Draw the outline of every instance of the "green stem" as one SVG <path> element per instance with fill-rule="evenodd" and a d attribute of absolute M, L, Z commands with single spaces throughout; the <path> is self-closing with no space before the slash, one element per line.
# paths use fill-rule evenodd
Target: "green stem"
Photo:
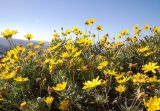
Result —
<path fill-rule="evenodd" d="M 112 79 L 112 76 L 110 76 L 109 83 L 108 87 L 109 87 L 107 92 L 107 96 L 110 90 L 111 83 Z"/>
<path fill-rule="evenodd" d="M 12 49 L 12 45 L 9 39 L 5 39 L 9 42 L 10 48 L 11 49 Z"/>
<path fill-rule="evenodd" d="M 10 37 L 11 42 L 13 46 L 13 48 L 16 47 L 16 46 Z"/>

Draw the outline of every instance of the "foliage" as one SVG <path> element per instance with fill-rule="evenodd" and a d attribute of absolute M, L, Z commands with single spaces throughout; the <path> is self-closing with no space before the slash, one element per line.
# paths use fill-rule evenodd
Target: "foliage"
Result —
<path fill-rule="evenodd" d="M 0 34 L 10 43 L 12 49 L 8 51 L 0 61 L 0 110 L 5 111 L 16 111 L 20 110 L 27 111 L 91 111 L 133 111 L 140 111 L 144 110 L 153 111 L 160 110 L 160 42 L 160 25 L 151 29 L 147 23 L 142 30 L 138 25 L 134 25 L 134 33 L 132 36 L 127 29 L 122 30 L 113 40 L 109 40 L 109 35 L 105 34 L 102 38 L 100 34 L 104 28 L 102 25 L 97 25 L 98 36 L 91 30 L 96 19 L 92 18 L 85 21 L 87 28 L 84 33 L 78 26 L 65 30 L 62 27 L 61 34 L 56 31 L 54 32 L 52 40 L 47 47 L 44 46 L 45 42 L 41 40 L 38 45 L 34 45 L 30 40 L 34 36 L 31 34 L 26 34 L 25 38 L 29 40 L 25 47 L 21 45 L 15 46 L 12 40 L 12 36 L 18 32 L 14 30 L 7 29 Z M 141 35 L 146 31 L 151 32 L 148 36 Z"/>

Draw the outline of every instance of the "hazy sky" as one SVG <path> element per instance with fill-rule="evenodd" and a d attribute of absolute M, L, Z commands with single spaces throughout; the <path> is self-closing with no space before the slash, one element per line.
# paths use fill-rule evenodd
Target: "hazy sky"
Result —
<path fill-rule="evenodd" d="M 132 29 L 133 24 L 139 24 L 141 27 L 145 24 L 150 24 L 151 26 L 160 25 L 160 0 L 0 0 L 0 31 L 6 28 L 17 29 L 19 33 L 14 37 L 17 38 L 22 39 L 24 34 L 29 33 L 33 33 L 34 39 L 39 40 L 51 40 L 54 29 L 58 30 L 62 27 L 67 28 L 71 28 L 78 25 L 82 28 L 85 28 L 84 21 L 89 18 L 97 18 L 97 24 L 102 24 L 104 27 L 104 32 L 106 32 L 113 36 L 117 35 L 118 32 L 125 28 Z"/>

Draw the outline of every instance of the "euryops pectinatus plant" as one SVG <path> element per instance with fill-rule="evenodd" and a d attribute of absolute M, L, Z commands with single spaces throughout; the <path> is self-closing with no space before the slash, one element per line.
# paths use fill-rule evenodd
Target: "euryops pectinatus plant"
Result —
<path fill-rule="evenodd" d="M 95 18 L 86 20 L 85 24 L 87 28 L 85 31 L 76 26 L 71 29 L 64 30 L 62 27 L 61 32 L 54 31 L 53 38 L 46 46 L 44 41 L 40 41 L 38 44 L 34 44 L 31 40 L 34 36 L 31 34 L 26 34 L 24 37 L 29 40 L 26 46 L 16 45 L 12 42 L 12 36 L 18 32 L 15 30 L 7 29 L 1 32 L 1 36 L 7 39 L 11 46 L 11 50 L 7 51 L 4 56 L 0 61 L 0 111 L 20 111 L 18 110 L 26 111 L 155 111 L 160 110 L 160 26 L 150 27 L 148 24 L 141 28 L 137 24 L 133 28 L 133 34 L 129 32 L 127 28 L 119 32 L 118 36 L 110 40 L 109 34 L 102 36 L 103 26 L 101 25 L 94 26 L 96 19 Z M 151 34 L 147 36 L 142 35 L 147 32 Z M 94 32 L 93 29 L 97 29 Z"/>

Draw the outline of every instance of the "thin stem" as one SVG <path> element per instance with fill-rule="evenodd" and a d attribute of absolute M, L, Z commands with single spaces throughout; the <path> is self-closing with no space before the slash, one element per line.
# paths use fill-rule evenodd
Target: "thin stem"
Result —
<path fill-rule="evenodd" d="M 112 79 L 112 76 L 110 76 L 109 83 L 108 87 L 109 87 L 107 92 L 107 96 L 110 90 L 110 87 Z"/>
<path fill-rule="evenodd" d="M 5 39 L 9 42 L 10 46 L 10 49 L 12 49 L 12 45 L 9 39 Z"/>
<path fill-rule="evenodd" d="M 12 38 L 10 38 L 11 42 L 13 46 L 13 48 L 16 47 L 16 46 L 12 40 Z"/>

